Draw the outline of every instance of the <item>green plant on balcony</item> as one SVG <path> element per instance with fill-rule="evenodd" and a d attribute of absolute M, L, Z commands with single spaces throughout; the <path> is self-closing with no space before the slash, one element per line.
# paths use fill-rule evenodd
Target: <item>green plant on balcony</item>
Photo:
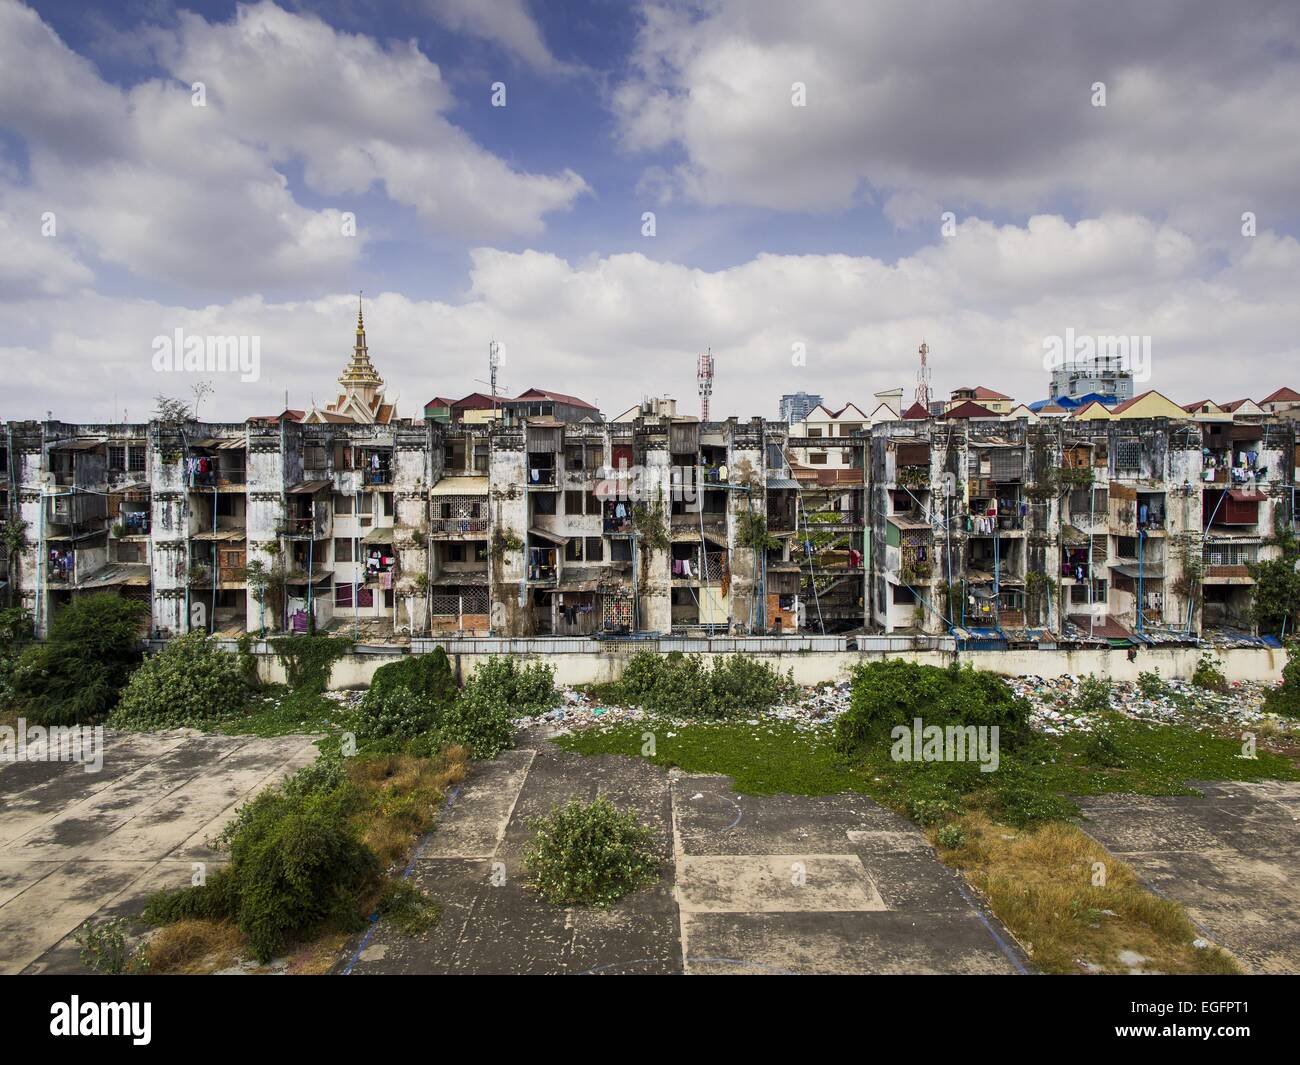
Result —
<path fill-rule="evenodd" d="M 897 471 L 896 482 L 899 487 L 914 488 L 928 490 L 930 486 L 930 470 L 928 466 L 900 466 Z"/>
<path fill-rule="evenodd" d="M 769 533 L 766 517 L 753 511 L 739 513 L 737 521 L 736 544 L 741 547 L 759 550 L 770 550 L 780 546 L 780 541 Z"/>
<path fill-rule="evenodd" d="M 656 550 L 667 551 L 671 543 L 665 522 L 662 503 L 657 503 L 652 507 L 639 503 L 632 511 L 632 521 L 635 532 L 647 550 Z"/>
<path fill-rule="evenodd" d="M 498 528 L 494 531 L 489 552 L 490 557 L 493 562 L 499 562 L 503 560 L 507 552 L 523 550 L 524 543 L 513 530 Z"/>

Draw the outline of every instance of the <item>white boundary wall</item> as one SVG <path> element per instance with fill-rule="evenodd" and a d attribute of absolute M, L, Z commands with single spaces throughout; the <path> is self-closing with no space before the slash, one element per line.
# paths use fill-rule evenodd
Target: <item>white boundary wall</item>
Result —
<path fill-rule="evenodd" d="M 947 666 L 954 660 L 1000 674 L 1051 677 L 1067 674 L 1082 675 L 1093 673 L 1115 680 L 1135 681 L 1140 672 L 1158 669 L 1163 678 L 1190 678 L 1202 651 L 1196 648 L 1140 649 L 1131 662 L 1126 650 L 1018 650 L 952 653 L 948 651 L 859 652 L 855 651 L 762 653 L 751 656 L 783 672 L 792 671 L 796 681 L 804 685 L 847 679 L 857 663 L 893 657 L 936 666 Z M 555 669 L 557 686 L 615 681 L 636 648 L 630 647 L 602 653 L 576 653 L 520 655 L 528 659 L 544 658 Z M 1286 661 L 1286 651 L 1262 648 L 1235 648 L 1214 651 L 1229 681 L 1279 681 Z M 367 686 L 375 670 L 402 657 L 396 651 L 348 654 L 334 664 L 328 687 L 334 690 Z M 489 657 L 486 653 L 449 654 L 458 677 L 462 680 Z M 260 676 L 267 682 L 284 682 L 284 671 L 273 654 L 258 655 Z M 723 654 L 703 654 L 703 658 L 727 657 Z"/>

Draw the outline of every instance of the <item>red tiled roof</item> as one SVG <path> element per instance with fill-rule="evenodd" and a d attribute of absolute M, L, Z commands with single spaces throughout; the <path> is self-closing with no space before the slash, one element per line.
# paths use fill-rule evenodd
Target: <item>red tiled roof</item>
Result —
<path fill-rule="evenodd" d="M 1261 405 L 1273 402 L 1295 402 L 1300 401 L 1300 393 L 1288 387 L 1282 387 L 1261 401 Z"/>
<path fill-rule="evenodd" d="M 969 386 L 963 386 L 957 389 L 953 389 L 954 393 L 959 392 L 971 392 L 975 400 L 990 401 L 1010 401 L 1012 397 L 982 386 L 976 386 L 972 388 Z"/>
<path fill-rule="evenodd" d="M 1140 401 L 1153 394 L 1158 394 L 1153 390 L 1149 390 L 1134 396 L 1128 400 L 1123 402 L 1111 409 L 1111 414 L 1118 414 L 1123 412 L 1132 407 Z"/>
<path fill-rule="evenodd" d="M 517 400 L 538 399 L 544 398 L 568 405 L 594 410 L 598 409 L 594 405 L 573 396 L 535 388 L 530 388 L 516 397 Z"/>
<path fill-rule="evenodd" d="M 949 410 L 944 414 L 944 418 L 997 418 L 998 414 L 972 401 L 965 401 Z"/>
<path fill-rule="evenodd" d="M 914 402 L 915 403 L 903 413 L 902 418 L 906 420 L 922 420 L 927 419 L 931 416 L 924 406 L 918 402 Z"/>
<path fill-rule="evenodd" d="M 459 400 L 455 401 L 451 404 L 452 408 L 459 410 L 488 409 L 494 407 L 494 401 L 492 396 L 478 392 L 472 392 Z M 500 402 L 499 396 L 495 402 Z"/>
<path fill-rule="evenodd" d="M 426 409 L 432 406 L 447 407 L 449 408 L 453 406 L 455 401 L 444 397 L 436 396 L 424 404 Z"/>
<path fill-rule="evenodd" d="M 1248 402 L 1254 402 L 1248 398 L 1231 401 L 1220 405 L 1224 411 L 1232 413 Z"/>
<path fill-rule="evenodd" d="M 305 411 L 292 409 L 287 409 L 277 415 L 252 416 L 246 420 L 252 422 L 276 423 L 282 420 L 287 420 L 296 422 L 301 421 L 305 414 Z"/>

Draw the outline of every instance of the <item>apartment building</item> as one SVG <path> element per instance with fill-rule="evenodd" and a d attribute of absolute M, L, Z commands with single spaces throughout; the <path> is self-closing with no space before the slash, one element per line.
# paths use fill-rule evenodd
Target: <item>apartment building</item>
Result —
<path fill-rule="evenodd" d="M 1104 418 L 1084 420 L 1004 421 L 935 419 L 897 422 L 873 428 L 869 457 L 872 621 L 886 631 L 946 632 L 952 629 L 1025 646 L 1079 640 L 1175 639 L 1198 634 L 1203 624 L 1249 626 L 1251 580 L 1246 563 L 1277 556 L 1268 539 L 1276 524 L 1293 522 L 1296 445 L 1294 423 L 1275 419 L 1204 423 L 1189 419 Z"/>
<path fill-rule="evenodd" d="M 196 629 L 213 632 L 352 630 L 374 639 L 443 632 L 529 636 L 682 631 L 791 631 L 802 622 L 800 567 L 792 552 L 799 513 L 798 490 L 786 458 L 784 424 L 763 421 L 710 423 L 658 416 L 617 424 L 529 416 L 518 424 L 317 422 L 259 418 L 243 423 L 154 422 L 130 425 L 9 424 L 5 444 L 7 518 L 25 529 L 25 548 L 5 562 L 15 600 L 30 608 L 42 632 L 56 611 L 78 593 L 114 589 L 150 602 L 150 630 L 162 637 Z"/>
<path fill-rule="evenodd" d="M 399 418 L 369 357 L 361 311 L 335 403 L 231 424 L 161 419 L 139 424 L 7 423 L 0 444 L 0 592 L 32 612 L 39 632 L 79 594 L 109 590 L 147 602 L 152 633 L 340 630 L 374 642 L 437 634 L 555 637 L 663 633 L 911 632 L 1020 645 L 1189 639 L 1207 626 L 1250 627 L 1251 563 L 1277 556 L 1274 530 L 1294 527 L 1300 398 L 1283 388 L 1263 402 L 1201 400 L 1183 407 L 1153 391 L 1110 406 L 1095 399 L 1052 417 L 1009 406 L 1015 401 L 985 388 L 957 389 L 950 403 L 900 412 L 901 390 L 877 393 L 874 406 L 817 407 L 795 424 L 759 419 L 709 422 L 678 415 L 671 399 L 648 400 L 609 421 L 584 399 L 535 387 L 515 397 L 434 398 L 416 419 Z"/>

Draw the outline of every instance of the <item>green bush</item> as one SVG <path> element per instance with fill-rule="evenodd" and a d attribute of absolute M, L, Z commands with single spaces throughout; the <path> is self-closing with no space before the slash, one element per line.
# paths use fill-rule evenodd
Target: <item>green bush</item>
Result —
<path fill-rule="evenodd" d="M 558 905 L 590 905 L 605 908 L 624 895 L 656 880 L 661 858 L 656 854 L 652 832 L 638 824 L 632 812 L 621 812 L 602 795 L 587 805 L 575 800 L 562 807 L 553 807 L 548 816 L 529 821 L 536 834 L 525 850 L 524 861 L 536 887 L 547 900 Z"/>
<path fill-rule="evenodd" d="M 1208 652 L 1202 652 L 1192 677 L 1192 684 L 1204 690 L 1222 694 L 1229 690 L 1229 684 L 1222 670 L 1221 663 Z"/>
<path fill-rule="evenodd" d="M 392 692 L 400 690 L 413 694 L 432 707 L 445 707 L 450 705 L 456 697 L 456 684 L 451 665 L 444 649 L 440 647 L 427 654 L 408 655 L 396 662 L 380 667 L 375 673 L 361 705 L 376 711 Z"/>
<path fill-rule="evenodd" d="M 1152 671 L 1144 671 L 1139 673 L 1138 686 L 1142 695 L 1147 698 L 1160 698 L 1168 695 L 1170 691 L 1169 685 L 1160 675 L 1159 670 Z"/>
<path fill-rule="evenodd" d="M 106 593 L 76 599 L 56 613 L 46 641 L 27 647 L 13 667 L 10 683 L 16 708 L 34 725 L 72 725 L 96 722 L 114 706 L 132 671 L 141 661 L 142 626 L 149 609 L 147 604 Z"/>
<path fill-rule="evenodd" d="M 965 832 L 959 825 L 949 824 L 939 829 L 937 836 L 939 844 L 946 849 L 958 849 L 965 843 Z"/>
<path fill-rule="evenodd" d="M 247 699 L 247 681 L 237 656 L 221 649 L 216 640 L 200 631 L 175 638 L 158 654 L 151 656 L 132 674 L 109 721 L 110 726 L 127 729 L 160 729 L 207 725 L 243 709 Z"/>
<path fill-rule="evenodd" d="M 784 677 L 766 664 L 744 655 L 731 655 L 716 657 L 711 668 L 699 656 L 673 652 L 662 655 L 647 650 L 635 653 L 625 667 L 617 685 L 619 698 L 651 713 L 694 717 L 725 718 L 765 710 L 791 697 L 796 689 L 792 676 Z"/>
<path fill-rule="evenodd" d="M 1278 687 L 1269 689 L 1266 693 L 1263 707 L 1266 711 L 1292 717 L 1300 717 L 1300 641 L 1290 641 L 1287 646 L 1288 658 L 1282 672 L 1282 684 Z"/>
<path fill-rule="evenodd" d="M 1089 675 L 1083 679 L 1073 700 L 1071 708 L 1076 715 L 1095 716 L 1108 713 L 1111 709 L 1112 684 L 1108 678 Z"/>
<path fill-rule="evenodd" d="M 440 726 L 440 733 L 444 743 L 461 745 L 467 748 L 475 758 L 491 758 L 513 744 L 515 729 L 514 721 L 519 712 L 492 684 L 478 684 L 476 672 L 454 704 L 444 713 Z"/>
<path fill-rule="evenodd" d="M 1124 718 L 1113 712 L 1107 712 L 1097 720 L 1084 745 L 1083 752 L 1086 759 L 1090 764 L 1106 768 L 1121 768 L 1126 764 L 1121 740 Z"/>
<path fill-rule="evenodd" d="M 356 731 L 359 738 L 366 740 L 389 738 L 408 740 L 435 731 L 442 722 L 442 714 L 437 706 L 407 688 L 397 687 L 390 689 L 377 699 L 365 698 L 358 708 L 356 716 Z"/>
<path fill-rule="evenodd" d="M 300 940 L 328 920 L 347 930 L 360 925 L 360 898 L 381 872 L 375 855 L 363 843 L 351 818 L 359 799 L 353 786 L 327 765 L 301 780 L 295 777 L 283 787 L 264 791 L 242 808 L 218 840 L 230 852 L 230 862 L 201 885 L 155 895 L 146 906 L 145 919 L 159 924 L 194 917 L 233 920 L 248 938 L 258 960 L 265 962 L 290 943 Z"/>
<path fill-rule="evenodd" d="M 478 700 L 504 704 L 512 709 L 514 717 L 539 715 L 554 707 L 559 700 L 554 685 L 554 669 L 540 660 L 523 666 L 515 658 L 492 656 L 479 665 L 466 685 L 466 692 L 473 689 Z"/>
<path fill-rule="evenodd" d="M 122 917 L 116 917 L 95 925 L 88 919 L 73 934 L 74 942 L 79 946 L 79 957 L 84 966 L 101 975 L 136 975 L 148 972 L 148 957 L 141 951 L 132 952 L 128 947 L 126 934 L 128 921 Z"/>
<path fill-rule="evenodd" d="M 835 721 L 835 744 L 842 753 L 851 754 L 888 739 L 891 729 L 901 725 L 912 729 L 915 719 L 921 719 L 925 725 L 999 726 L 999 748 L 1013 749 L 1029 740 L 1029 703 L 1015 695 L 1003 679 L 995 674 L 957 666 L 947 668 L 919 665 L 895 657 L 876 662 L 864 663 L 854 669 L 849 710 Z"/>

